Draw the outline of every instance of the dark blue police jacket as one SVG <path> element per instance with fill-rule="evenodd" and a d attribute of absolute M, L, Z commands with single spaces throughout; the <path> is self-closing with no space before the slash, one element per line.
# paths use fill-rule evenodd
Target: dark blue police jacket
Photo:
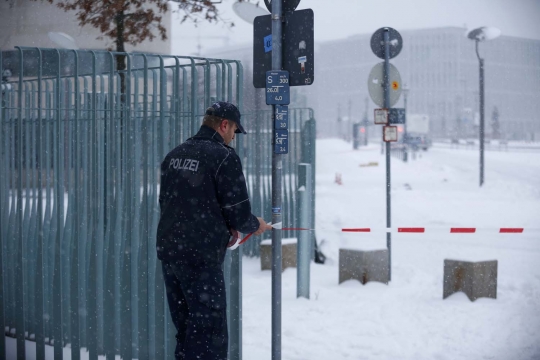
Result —
<path fill-rule="evenodd" d="M 240 159 L 232 147 L 226 146 L 221 135 L 211 128 L 203 125 L 197 134 L 170 152 L 161 164 L 161 179 L 159 199 L 161 214 L 157 232 L 157 255 L 160 260 L 173 261 L 186 261 L 195 262 L 200 261 L 222 263 L 230 236 L 230 229 L 235 229 L 242 233 L 250 233 L 259 229 L 259 221 L 252 213 L 245 180 Z"/>

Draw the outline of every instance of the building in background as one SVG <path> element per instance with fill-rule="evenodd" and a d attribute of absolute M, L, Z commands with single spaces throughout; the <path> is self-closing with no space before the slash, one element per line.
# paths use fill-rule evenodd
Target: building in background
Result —
<path fill-rule="evenodd" d="M 75 12 L 66 12 L 55 5 L 44 1 L 12 0 L 8 1 L 0 1 L 0 50 L 5 51 L 13 50 L 15 46 L 39 47 L 44 48 L 55 48 L 59 46 L 50 40 L 48 34 L 50 32 L 62 32 L 72 37 L 80 49 L 95 49 L 104 50 L 115 46 L 112 40 L 105 38 L 100 40 L 96 39 L 101 35 L 98 29 L 90 26 L 80 27 Z M 147 41 L 134 47 L 126 42 L 126 51 L 130 52 L 134 51 L 163 54 L 171 54 L 171 11 L 163 16 L 162 24 L 167 30 L 168 39 L 164 41 L 159 40 Z"/>
<path fill-rule="evenodd" d="M 399 70 L 403 81 L 410 89 L 408 97 L 408 113 L 429 115 L 431 132 L 434 137 L 447 137 L 470 138 L 477 137 L 479 117 L 479 71 L 474 42 L 465 37 L 466 29 L 455 27 L 400 31 L 404 42 L 402 52 L 391 61 Z M 502 35 L 496 40 L 480 44 L 480 53 L 485 59 L 485 106 L 486 136 L 509 139 L 540 140 L 540 41 Z M 351 122 L 361 121 L 365 110 L 365 98 L 369 96 L 367 88 L 367 81 L 370 70 L 377 63 L 382 61 L 373 54 L 370 48 L 371 34 L 353 36 L 342 40 L 319 43 L 316 59 L 315 97 L 308 98 L 318 115 L 319 134 L 337 135 L 338 109 L 347 109 L 352 102 Z M 374 105 L 370 99 L 369 112 L 371 122 Z M 402 97 L 394 107 L 404 107 Z"/>
<path fill-rule="evenodd" d="M 407 107 L 409 114 L 425 114 L 429 116 L 431 135 L 436 138 L 474 138 L 478 137 L 479 115 L 479 71 L 474 42 L 466 38 L 466 29 L 457 27 L 400 31 L 404 42 L 402 52 L 391 61 L 399 70 L 404 84 L 410 88 Z M 377 63 L 383 61 L 373 54 L 370 47 L 371 34 L 362 34 L 343 39 L 316 43 L 315 48 L 315 79 L 313 85 L 305 87 L 293 87 L 292 106 L 313 107 L 317 115 L 319 137 L 342 136 L 352 131 L 352 124 L 368 119 L 372 124 L 374 104 L 368 99 L 367 81 L 370 70 Z M 540 140 L 540 45 L 540 41 L 503 35 L 495 40 L 480 44 L 480 53 L 485 59 L 485 105 L 486 137 L 514 140 Z M 244 64 L 245 109 L 265 108 L 263 94 L 256 96 L 252 84 L 252 45 L 214 49 L 204 56 L 238 59 Z M 371 127 L 370 136 L 376 137 L 380 135 L 380 127 Z M 403 95 L 395 106 L 403 108 Z M 350 124 L 350 129 L 344 129 L 345 123 Z"/>
<path fill-rule="evenodd" d="M 401 54 L 390 61 L 399 69 L 403 81 L 410 89 L 407 108 L 409 114 L 427 114 L 431 120 L 430 128 L 432 137 L 457 138 L 476 138 L 478 133 L 479 85 L 478 63 L 473 42 L 465 37 L 466 29 L 457 27 L 438 28 L 400 31 L 404 44 Z M 540 41 L 503 35 L 495 40 L 480 44 L 481 56 L 485 58 L 485 117 L 487 138 L 540 140 Z M 365 34 L 315 44 L 315 76 L 313 86 L 292 87 L 291 106 L 315 108 L 318 122 L 318 136 L 325 137 L 342 135 L 348 133 L 347 125 L 367 119 L 372 123 L 374 103 L 368 99 L 367 80 L 371 68 L 381 60 L 372 53 L 369 45 L 371 34 Z M 105 49 L 113 45 L 109 39 L 98 40 L 99 32 L 93 27 L 80 27 L 74 15 L 45 2 L 16 0 L 8 2 L 0 0 L 0 50 L 11 51 L 16 45 L 49 48 L 57 46 L 48 38 L 48 32 L 63 32 L 73 37 L 80 49 Z M 204 46 L 201 56 L 235 59 L 241 60 L 244 67 L 244 110 L 248 111 L 266 108 L 263 91 L 253 89 L 252 81 L 252 44 L 220 47 Z M 162 21 L 168 32 L 167 41 L 147 41 L 135 48 L 126 43 L 127 51 L 170 54 L 174 43 L 180 41 L 185 34 L 172 34 L 174 13 L 168 12 Z M 370 136 L 379 136 L 381 130 L 370 131 Z M 395 107 L 403 107 L 403 97 Z M 4 65 L 10 55 L 4 52 Z M 177 51 L 177 55 L 190 55 Z"/>

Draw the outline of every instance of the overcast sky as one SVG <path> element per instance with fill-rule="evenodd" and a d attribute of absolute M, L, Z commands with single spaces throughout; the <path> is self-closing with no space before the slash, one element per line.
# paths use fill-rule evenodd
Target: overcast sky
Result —
<path fill-rule="evenodd" d="M 383 26 L 389 26 L 398 30 L 452 26 L 472 28 L 483 26 L 499 27 L 503 35 L 540 39 L 540 0 L 302 0 L 297 9 L 312 8 L 315 16 L 315 42 L 343 38 L 356 34 L 371 33 Z M 252 43 L 253 33 L 252 26 L 235 15 L 231 7 L 236 0 L 223 0 L 222 4 L 218 5 L 223 18 L 234 22 L 236 26 L 231 29 L 222 24 L 200 23 L 197 28 L 190 23 L 179 25 L 181 15 L 173 15 L 173 28 L 172 35 L 174 55 L 191 55 L 198 52 L 198 44 L 200 43 L 202 54 L 214 47 L 229 46 Z M 265 9 L 264 0 L 260 0 L 260 6 Z"/>

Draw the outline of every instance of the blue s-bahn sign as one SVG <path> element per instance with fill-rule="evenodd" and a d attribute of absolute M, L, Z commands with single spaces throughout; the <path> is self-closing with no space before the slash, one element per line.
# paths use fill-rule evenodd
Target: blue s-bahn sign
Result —
<path fill-rule="evenodd" d="M 288 105 L 290 102 L 289 71 L 278 70 L 266 71 L 266 105 Z"/>

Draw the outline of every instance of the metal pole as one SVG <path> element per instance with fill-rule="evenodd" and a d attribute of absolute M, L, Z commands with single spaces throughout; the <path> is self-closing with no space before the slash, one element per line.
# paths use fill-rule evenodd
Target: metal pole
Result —
<path fill-rule="evenodd" d="M 9 301 L 3 299 L 7 295 L 7 291 L 4 291 L 4 283 L 8 284 L 9 282 L 3 278 L 7 277 L 4 264 L 4 245 L 7 241 L 4 236 L 4 229 L 6 229 L 8 225 L 4 218 L 4 210 L 7 205 L 7 201 L 4 200 L 5 196 L 4 187 L 6 183 L 6 180 L 4 167 L 7 162 L 7 154 L 3 154 L 2 158 L 3 164 L 0 168 L 0 274 L 0 329 L 5 329 L 6 323 L 6 315 L 4 305 Z M 2 53 L 0 50 L 0 155 L 3 151 L 3 144 L 9 141 L 7 135 L 4 142 L 2 129 L 4 126 L 4 114 L 5 102 L 4 97 L 8 98 L 7 81 L 5 85 L 6 87 L 5 95 L 3 91 L 4 84 L 2 83 L 3 67 Z M 0 355 L 4 358 L 6 355 L 6 341 L 5 336 L 0 336 Z M 5 133 L 7 134 L 9 129 L 7 120 L 6 122 Z M 39 330 L 36 335 L 38 340 L 40 334 Z M 38 342 L 37 346 L 38 352 L 40 343 Z M 38 141 L 42 141 L 40 137 Z M 41 71 L 38 75 L 41 76 Z M 36 323 L 39 324 L 39 319 Z"/>
<path fill-rule="evenodd" d="M 384 36 L 384 41 L 385 51 L 383 84 L 384 92 L 384 107 L 389 110 L 390 109 L 389 86 L 389 29 L 385 27 Z M 391 196 L 390 192 L 391 188 L 390 165 L 390 142 L 386 142 L 386 192 L 387 222 L 386 226 L 389 230 L 391 226 Z M 389 276 L 389 282 L 391 279 L 391 233 L 388 231 L 386 235 L 387 239 L 388 258 Z"/>
<path fill-rule="evenodd" d="M 480 89 L 480 141 L 480 186 L 482 186 L 484 182 L 484 139 L 485 131 L 484 108 L 485 104 L 484 103 L 484 59 L 479 57 L 479 77 L 480 81 L 479 85 Z M 478 53 L 478 45 L 479 41 L 477 39 L 476 43 L 477 47 L 477 55 Z"/>
<path fill-rule="evenodd" d="M 352 101 L 353 100 L 349 99 L 348 104 L 348 125 L 351 126 L 352 124 L 351 113 Z M 345 129 L 344 140 L 348 142 L 350 139 L 350 132 L 349 134 L 350 128 L 347 127 L 349 126 L 345 126 Z"/>
<path fill-rule="evenodd" d="M 365 128 L 364 146 L 367 146 L 368 144 L 369 139 L 368 126 L 368 99 L 366 96 L 365 101 L 365 111 L 363 120 L 364 130 Z"/>
<path fill-rule="evenodd" d="M 272 335 L 272 360 L 281 360 L 281 299 L 282 249 L 281 245 L 282 239 L 282 232 L 278 229 L 273 229 L 272 232 Z M 272 70 L 282 70 L 282 0 L 272 0 Z M 282 155 L 278 154 L 274 151 L 272 155 L 272 224 L 282 222 L 282 216 L 281 212 L 282 202 Z M 275 114 L 276 106 L 272 105 L 273 114 Z M 274 124 L 273 139 L 276 135 Z"/>
<path fill-rule="evenodd" d="M 407 90 L 405 90 L 404 92 L 403 90 L 404 98 L 404 109 L 405 113 L 404 126 L 404 133 L 403 135 L 404 139 L 404 162 L 408 162 L 408 153 L 407 134 Z"/>
<path fill-rule="evenodd" d="M 297 297 L 301 297 L 310 298 L 310 280 L 311 244 L 311 239 L 312 235 L 307 231 L 299 231 L 298 235 L 297 246 Z M 303 228 L 310 228 L 310 223 L 311 185 L 311 164 L 302 163 L 298 165 L 298 192 L 299 203 L 298 207 L 299 213 L 299 226 Z"/>

